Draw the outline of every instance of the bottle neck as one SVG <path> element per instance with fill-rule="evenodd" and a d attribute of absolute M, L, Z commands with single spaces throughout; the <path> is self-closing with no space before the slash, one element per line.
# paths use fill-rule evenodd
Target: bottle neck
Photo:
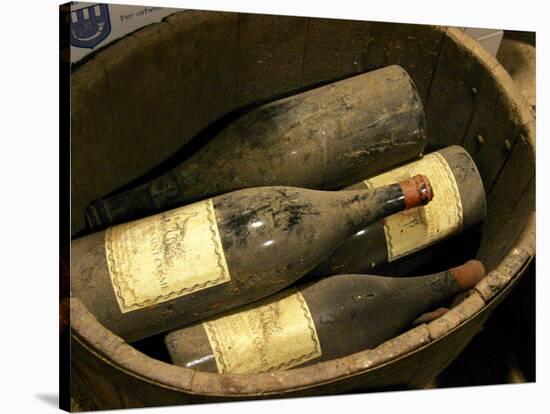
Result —
<path fill-rule="evenodd" d="M 412 291 L 415 303 L 423 304 L 430 306 L 458 293 L 473 288 L 485 276 L 486 270 L 482 262 L 475 260 L 470 260 L 464 264 L 439 273 L 421 277 L 407 278 L 398 283 L 398 289 L 404 294 L 409 295 Z M 418 292 L 418 294 L 413 293 Z"/>
<path fill-rule="evenodd" d="M 395 295 L 404 298 L 402 299 L 410 298 L 409 302 L 411 309 L 418 313 L 422 313 L 446 299 L 455 295 L 463 290 L 450 270 L 429 275 L 409 278 L 393 278 L 396 284 Z"/>
<path fill-rule="evenodd" d="M 189 185 L 198 173 L 193 163 L 184 163 L 172 170 L 152 180 L 125 191 L 95 201 L 89 206 L 86 214 L 89 226 L 93 228 L 98 228 L 124 221 L 133 220 L 157 213 L 165 206 L 176 207 L 186 199 L 189 204 L 199 198 L 200 193 L 197 188 Z"/>
<path fill-rule="evenodd" d="M 347 223 L 350 231 L 357 231 L 370 224 L 387 216 L 403 210 L 407 207 L 405 196 L 401 187 L 398 183 L 374 189 L 370 189 L 341 192 L 338 193 L 339 198 L 337 208 L 345 214 Z"/>
<path fill-rule="evenodd" d="M 340 198 L 341 204 L 337 207 L 346 212 L 348 216 L 348 230 L 354 232 L 363 228 L 373 222 L 406 209 L 424 205 L 431 201 L 433 197 L 433 190 L 427 177 L 422 175 L 416 175 L 412 177 L 397 183 L 373 189 L 341 192 Z"/>

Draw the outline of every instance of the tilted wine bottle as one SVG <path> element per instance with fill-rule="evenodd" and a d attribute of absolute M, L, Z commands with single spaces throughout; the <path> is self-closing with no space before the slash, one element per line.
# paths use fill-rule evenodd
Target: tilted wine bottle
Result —
<path fill-rule="evenodd" d="M 469 261 L 463 265 L 447 271 L 426 276 L 403 278 L 397 278 L 367 275 L 338 275 L 321 279 L 298 289 L 288 289 L 262 301 L 195 325 L 172 332 L 166 336 L 165 341 L 172 360 L 176 364 L 201 371 L 225 373 L 253 373 L 281 370 L 345 356 L 363 350 L 373 348 L 385 341 L 405 331 L 417 317 L 448 297 L 474 286 L 485 274 L 484 266 L 478 261 Z"/>
<path fill-rule="evenodd" d="M 331 190 L 355 183 L 366 176 L 419 156 L 423 151 L 426 139 L 423 107 L 412 81 L 407 73 L 399 66 L 390 66 L 324 86 L 261 106 L 236 120 L 211 139 L 201 150 L 167 173 L 134 188 L 93 202 L 86 211 L 89 227 L 95 228 L 126 221 L 234 190 L 251 187 L 279 185 Z"/>
<path fill-rule="evenodd" d="M 466 150 L 459 146 L 451 146 L 427 155 L 419 160 L 378 175 L 345 189 L 352 190 L 378 187 L 417 174 L 423 174 L 429 177 L 435 196 L 430 204 L 401 212 L 378 221 L 357 232 L 343 243 L 324 261 L 312 272 L 311 277 L 347 273 L 370 273 L 379 270 L 387 264 L 407 256 L 448 237 L 481 224 L 486 217 L 486 199 L 483 184 L 475 163 Z M 427 254 L 410 263 L 414 267 L 430 256 Z"/>
<path fill-rule="evenodd" d="M 105 326 L 126 340 L 135 340 L 181 326 L 272 294 L 286 287 L 311 270 L 339 244 L 359 229 L 389 214 L 429 202 L 433 196 L 428 179 L 422 176 L 415 176 L 404 181 L 375 189 L 344 192 L 311 190 L 292 187 L 263 187 L 239 190 L 132 222 L 118 225 L 73 241 L 71 256 L 71 290 Z"/>

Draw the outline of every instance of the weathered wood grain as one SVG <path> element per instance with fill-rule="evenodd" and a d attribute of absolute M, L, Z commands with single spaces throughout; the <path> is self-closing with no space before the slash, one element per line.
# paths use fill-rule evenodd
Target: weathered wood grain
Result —
<path fill-rule="evenodd" d="M 524 127 L 514 145 L 506 162 L 500 171 L 496 182 L 488 195 L 488 207 L 496 210 L 499 214 L 489 214 L 483 228 L 484 235 L 478 253 L 478 258 L 484 262 L 490 268 L 496 265 L 508 251 L 519 235 L 520 224 L 525 226 L 530 215 L 535 209 L 534 193 L 535 155 L 533 148 L 535 132 L 535 125 L 534 121 Z M 534 188 L 531 190 L 527 189 L 530 184 Z"/>
<path fill-rule="evenodd" d="M 92 196 L 102 194 L 109 190 L 112 177 L 111 170 L 105 168 L 105 153 L 114 153 L 108 149 L 116 142 L 114 131 L 114 124 L 110 104 L 108 83 L 102 66 L 96 60 L 90 60 L 71 77 L 71 206 L 72 210 L 71 219 L 71 235 L 83 229 L 85 225 L 84 211 Z M 111 162 L 116 162 L 116 158 L 112 157 Z M 98 171 L 103 171 L 99 176 Z"/>
<path fill-rule="evenodd" d="M 468 150 L 476 162 L 484 183 L 485 188 L 490 191 L 496 178 L 509 155 L 522 126 L 509 116 L 510 107 L 492 80 L 492 85 L 481 84 L 477 98 L 478 102 L 465 136 L 463 142 L 463 147 Z M 503 70 L 500 65 L 490 70 Z"/>
<path fill-rule="evenodd" d="M 177 56 L 177 89 L 179 96 L 176 107 L 177 117 L 181 124 L 181 132 L 178 143 L 182 147 L 207 126 L 237 107 L 239 17 L 238 13 L 222 13 L 216 12 L 206 13 L 192 10 L 166 17 L 166 22 L 174 37 L 174 52 Z"/>
<path fill-rule="evenodd" d="M 366 66 L 366 45 L 371 26 L 369 22 L 329 19 L 308 19 L 306 43 L 304 50 L 303 73 L 303 84 L 308 85 L 324 82 L 328 79 L 336 79 L 353 75 L 364 71 Z"/>
<path fill-rule="evenodd" d="M 393 23 L 385 22 L 370 22 L 368 35 L 365 41 L 363 59 L 363 66 L 365 70 L 371 70 L 391 64 L 389 61 L 388 56 L 389 52 L 388 47 L 393 37 L 393 33 L 396 29 L 397 25 Z"/>
<path fill-rule="evenodd" d="M 108 148 L 98 148 L 90 152 L 92 156 L 101 155 L 102 170 L 109 178 L 110 192 L 144 172 L 144 167 L 151 166 L 162 161 L 168 149 L 175 150 L 181 145 L 180 115 L 177 103 L 179 98 L 177 70 L 179 61 L 172 32 L 166 24 L 160 23 L 138 31 L 132 35 L 123 38 L 97 55 L 95 59 L 105 73 L 108 91 L 103 99 L 111 114 L 114 139 L 107 142 Z M 125 158 L 124 166 L 119 160 L 123 153 Z"/>
<path fill-rule="evenodd" d="M 303 61 L 308 18 L 296 17 L 245 14 L 239 14 L 238 69 L 238 105 L 243 106 L 271 99 L 275 96 L 282 96 L 299 89 L 302 85 Z"/>
<path fill-rule="evenodd" d="M 418 90 L 423 104 L 426 105 L 431 84 L 435 69 L 437 65 L 442 44 L 442 40 L 445 33 L 444 29 L 434 28 L 433 26 L 412 24 L 398 24 L 393 31 L 391 40 L 388 49 L 387 58 L 389 62 L 402 66 L 409 74 L 413 80 Z"/>
<path fill-rule="evenodd" d="M 488 59 L 488 53 L 476 42 L 460 31 L 455 29 L 448 29 L 443 38 L 440 52 L 427 101 L 426 110 L 427 128 L 429 132 L 429 146 L 434 149 L 454 144 L 460 145 L 464 138 L 478 102 L 478 97 L 483 79 L 487 77 L 486 68 L 482 63 L 482 59 Z"/>

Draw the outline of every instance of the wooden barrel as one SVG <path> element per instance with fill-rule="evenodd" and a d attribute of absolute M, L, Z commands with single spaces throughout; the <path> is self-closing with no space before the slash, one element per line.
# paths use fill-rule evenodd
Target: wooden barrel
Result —
<path fill-rule="evenodd" d="M 195 11 L 184 11 L 134 33 L 104 49 L 73 70 L 71 84 L 72 234 L 84 228 L 84 210 L 91 200 L 101 197 L 154 167 L 191 140 L 202 140 L 206 129 L 237 110 L 389 64 L 399 64 L 407 70 L 416 83 L 426 109 L 429 150 L 460 143 L 472 154 L 482 175 L 488 198 L 488 214 L 477 255 L 491 272 L 457 307 L 431 323 L 423 324 L 371 350 L 362 351 L 346 357 L 286 371 L 250 375 L 200 373 L 146 356 L 102 326 L 78 299 L 71 299 L 72 372 L 76 383 L 91 391 L 90 397 L 99 408 L 116 408 L 343 393 L 351 391 L 414 388 L 426 385 L 461 352 L 496 307 L 516 285 L 535 253 L 535 117 L 500 63 L 459 29 L 432 26 Z"/>

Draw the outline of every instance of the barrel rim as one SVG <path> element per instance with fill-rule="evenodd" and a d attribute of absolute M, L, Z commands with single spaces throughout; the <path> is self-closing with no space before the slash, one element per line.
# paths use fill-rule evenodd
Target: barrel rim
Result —
<path fill-rule="evenodd" d="M 344 357 L 290 370 L 256 374 L 218 374 L 199 372 L 160 361 L 141 353 L 99 323 L 77 297 L 71 297 L 71 337 L 95 356 L 116 369 L 160 387 L 187 394 L 216 397 L 245 398 L 273 395 L 280 395 L 314 387 L 375 371 L 386 365 L 397 361 L 448 336 L 474 317 L 493 301 L 504 294 L 522 272 L 535 254 L 535 210 L 530 213 L 529 221 L 513 247 L 497 267 L 479 283 L 466 299 L 446 314 L 431 323 L 420 325 L 370 350 L 366 350 Z M 451 27 L 431 26 L 435 30 L 441 31 L 444 37 L 466 50 L 491 76 L 499 93 L 522 128 L 522 133 L 535 154 L 535 116 L 508 73 L 493 56 L 460 29 Z"/>

